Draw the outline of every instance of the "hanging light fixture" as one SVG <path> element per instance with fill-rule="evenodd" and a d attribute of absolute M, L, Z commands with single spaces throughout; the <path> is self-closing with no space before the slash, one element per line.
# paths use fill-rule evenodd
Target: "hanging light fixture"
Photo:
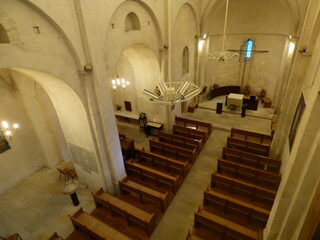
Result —
<path fill-rule="evenodd" d="M 151 91 L 144 89 L 143 93 L 149 97 L 150 97 L 150 100 L 156 103 L 160 103 L 168 105 L 170 105 L 178 103 L 187 101 L 194 97 L 198 95 L 201 91 L 200 87 L 197 86 L 185 80 L 186 81 L 172 82 L 168 82 L 160 81 L 157 85 L 157 87 L 158 91 L 151 92 Z"/>
<path fill-rule="evenodd" d="M 11 139 L 11 137 L 14 135 L 12 134 L 16 134 L 19 128 L 20 127 L 18 123 L 10 124 L 10 123 L 6 121 L 2 121 L 0 125 L 1 135 L 5 136 L 6 138 Z"/>
<path fill-rule="evenodd" d="M 131 83 L 123 78 L 119 78 L 118 75 L 116 79 L 112 79 L 111 81 L 113 90 L 114 89 L 117 89 L 119 87 L 125 88 L 130 85 L 130 84 Z"/>
<path fill-rule="evenodd" d="M 227 61 L 235 57 L 239 56 L 239 53 L 235 52 L 228 51 L 226 48 L 226 31 L 228 18 L 229 4 L 229 0 L 226 0 L 226 7 L 224 24 L 224 28 L 222 38 L 222 47 L 221 51 L 217 52 L 213 52 L 213 53 L 209 51 L 208 56 L 208 58 L 212 59 L 216 61 L 221 62 Z"/>

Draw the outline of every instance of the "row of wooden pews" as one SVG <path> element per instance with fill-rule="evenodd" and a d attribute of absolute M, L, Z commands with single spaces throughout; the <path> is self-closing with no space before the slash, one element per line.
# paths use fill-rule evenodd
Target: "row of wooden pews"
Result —
<path fill-rule="evenodd" d="M 266 226 L 270 213 L 281 179 L 279 172 L 281 164 L 280 161 L 268 157 L 268 154 L 255 154 L 250 147 L 244 147 L 240 150 L 238 146 L 229 145 L 227 141 L 227 147 L 223 148 L 222 155 L 217 164 L 217 170 L 212 174 L 210 187 L 204 192 L 203 201 L 203 206 L 199 208 L 195 214 L 194 225 L 194 229 L 188 233 L 187 240 L 195 239 L 202 240 L 235 240 L 262 240 L 262 230 Z M 232 128 L 230 138 L 241 141 L 270 146 L 272 141 L 272 136 L 236 129 Z"/>
<path fill-rule="evenodd" d="M 89 239 L 106 240 L 112 240 L 133 239 L 146 240 L 150 237 L 172 200 L 175 194 L 183 182 L 205 143 L 212 131 L 211 124 L 196 121 L 196 127 L 194 126 L 195 121 L 181 118 L 177 118 L 177 124 L 182 120 L 187 124 L 178 127 L 183 132 L 191 131 L 193 135 L 187 136 L 180 134 L 159 132 L 158 139 L 149 139 L 150 150 L 140 149 L 134 149 L 134 155 L 129 159 L 125 159 L 125 164 L 127 177 L 119 182 L 120 193 L 112 195 L 100 189 L 96 192 L 92 194 L 96 207 L 90 214 L 80 209 L 70 217 L 75 230 L 65 240 L 85 240 Z M 54 240 L 63 239 L 55 233 L 50 239 Z M 195 134 L 196 138 L 192 137 Z"/>

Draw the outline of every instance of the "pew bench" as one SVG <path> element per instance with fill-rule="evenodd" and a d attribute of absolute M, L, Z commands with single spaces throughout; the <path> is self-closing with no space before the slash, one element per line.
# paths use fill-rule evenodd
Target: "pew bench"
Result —
<path fill-rule="evenodd" d="M 107 224 L 103 222 L 89 214 L 85 212 L 84 212 L 81 207 L 75 214 L 71 216 L 69 215 L 70 218 L 75 229 L 80 229 L 84 231 L 90 235 L 93 239 L 104 240 L 134 240 L 134 239 L 122 233 L 111 227 Z"/>
<path fill-rule="evenodd" d="M 142 181 L 144 178 L 148 178 L 155 181 L 156 186 L 159 187 L 160 183 L 161 183 L 167 186 L 171 189 L 171 191 L 175 193 L 178 189 L 182 182 L 182 179 L 180 175 L 174 174 L 169 175 L 169 174 L 163 172 L 143 165 L 132 161 L 133 160 L 130 160 L 126 162 L 126 169 L 130 172 L 132 172 L 138 174 Z"/>
<path fill-rule="evenodd" d="M 205 131 L 193 129 L 181 126 L 175 125 L 173 125 L 173 134 L 174 134 L 190 138 L 194 139 L 201 142 L 202 146 L 207 140 L 208 136 L 206 132 Z"/>
<path fill-rule="evenodd" d="M 196 149 L 188 149 L 177 146 L 170 144 L 159 142 L 153 139 L 149 139 L 150 150 L 151 152 L 156 153 L 173 158 L 178 160 L 191 162 L 191 164 L 195 161 L 197 156 Z"/>
<path fill-rule="evenodd" d="M 151 152 L 147 152 L 143 150 L 136 149 L 136 159 L 140 162 L 145 162 L 143 161 L 151 162 L 152 167 L 154 168 L 158 166 L 165 169 L 169 172 L 175 172 L 184 177 L 187 173 L 190 168 L 190 166 L 188 162 L 184 162 L 173 159 L 157 154 Z"/>
<path fill-rule="evenodd" d="M 48 239 L 51 240 L 64 240 L 64 238 L 60 237 L 56 232 Z"/>
<path fill-rule="evenodd" d="M 66 240 L 92 240 L 92 238 L 88 233 L 83 230 L 78 228 L 79 229 L 76 229 L 68 236 Z"/>
<path fill-rule="evenodd" d="M 198 130 L 205 131 L 209 136 L 212 132 L 213 128 L 212 129 L 212 124 L 207 122 L 198 121 L 196 120 L 179 117 L 176 116 L 175 119 L 176 126 L 177 125 L 181 126 Z"/>
<path fill-rule="evenodd" d="M 203 205 L 212 207 L 216 210 L 225 214 L 230 215 L 234 215 L 241 218 L 244 222 L 249 224 L 253 224 L 258 227 L 265 227 L 268 220 L 270 214 L 270 210 L 265 209 L 254 205 L 245 201 L 240 200 L 231 195 L 221 193 L 213 189 L 209 189 L 204 192 Z"/>
<path fill-rule="evenodd" d="M 264 156 L 269 156 L 270 149 L 270 145 L 266 145 L 252 142 L 249 142 L 249 141 L 231 137 L 228 137 L 227 140 L 227 147 L 232 148 L 239 149 L 239 150 L 248 152 Z"/>
<path fill-rule="evenodd" d="M 155 213 L 150 213 L 143 210 L 112 195 L 103 191 L 102 187 L 96 193 L 92 193 L 95 202 L 97 207 L 102 206 L 110 211 L 111 215 L 116 214 L 121 216 L 127 220 L 128 225 L 134 224 L 139 226 L 145 230 L 148 236 L 151 235 L 156 226 L 156 220 Z"/>
<path fill-rule="evenodd" d="M 181 136 L 163 132 L 159 132 L 159 133 L 158 137 L 160 142 L 163 142 L 174 145 L 189 149 L 196 149 L 196 152 L 198 155 L 201 150 L 201 146 L 200 142 L 191 138 L 189 138 Z"/>
<path fill-rule="evenodd" d="M 195 214 L 194 223 L 194 227 L 197 228 L 201 226 L 204 226 L 209 229 L 213 231 L 222 239 L 232 239 L 253 240 L 258 240 L 262 239 L 261 236 L 262 233 L 259 231 L 250 229 L 226 219 L 200 208 Z"/>
<path fill-rule="evenodd" d="M 250 142 L 258 143 L 260 144 L 271 145 L 272 139 L 273 141 L 273 136 L 259 133 L 249 131 L 233 128 L 231 130 L 231 137 L 239 139 L 246 140 Z"/>
<path fill-rule="evenodd" d="M 277 160 L 267 157 L 247 152 L 232 148 L 224 147 L 223 149 L 222 158 L 249 166 L 275 173 L 279 173 L 280 168 L 281 164 L 281 161 Z"/>
<path fill-rule="evenodd" d="M 267 208 L 271 208 L 276 195 L 276 191 L 254 184 L 241 180 L 224 175 L 217 173 L 213 173 L 211 177 L 211 187 L 216 188 L 223 191 L 243 198 L 250 201 L 260 203 Z"/>
<path fill-rule="evenodd" d="M 123 194 L 127 193 L 127 192 L 135 194 L 139 197 L 140 202 L 143 203 L 147 200 L 154 202 L 159 205 L 162 212 L 164 213 L 170 203 L 170 200 L 168 192 L 164 193 L 157 191 L 142 185 L 130 180 L 126 179 L 119 182 L 119 184 L 120 192 Z"/>
<path fill-rule="evenodd" d="M 281 179 L 280 175 L 262 170 L 251 167 L 223 159 L 219 159 L 218 162 L 217 168 L 217 172 L 224 174 L 230 175 L 230 176 L 243 179 L 251 182 L 255 184 L 265 186 L 263 187 L 269 188 L 275 190 L 277 190 L 280 183 Z"/>

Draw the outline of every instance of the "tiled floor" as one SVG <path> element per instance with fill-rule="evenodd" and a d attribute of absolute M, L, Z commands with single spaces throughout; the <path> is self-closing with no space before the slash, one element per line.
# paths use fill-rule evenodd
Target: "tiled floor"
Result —
<path fill-rule="evenodd" d="M 23 240 L 45 240 L 55 231 L 65 237 L 71 232 L 73 228 L 67 215 L 73 213 L 77 208 L 72 206 L 70 198 L 62 193 L 62 185 L 59 179 L 57 169 L 42 169 L 0 197 L 0 236 L 5 236 L 17 232 L 23 237 Z M 188 231 L 193 225 L 193 221 L 194 213 L 202 202 L 203 192 L 210 182 L 210 174 L 215 170 L 216 164 L 216 159 L 221 155 L 221 151 L 226 142 L 226 138 L 229 134 L 228 130 L 232 127 L 242 127 L 240 128 L 270 134 L 270 120 L 250 117 L 242 118 L 238 115 L 226 113 L 218 115 L 213 111 L 198 108 L 194 113 L 185 113 L 183 116 L 200 120 L 211 121 L 216 128 L 213 132 L 188 175 L 152 236 L 150 240 L 184 240 Z M 148 150 L 147 140 L 144 134 L 140 133 L 139 126 L 125 123 L 118 123 L 119 132 L 120 132 L 134 139 L 136 147 L 144 147 Z M 78 193 L 81 205 L 85 211 L 90 211 L 95 207 L 91 195 L 92 189 L 81 187 Z"/>

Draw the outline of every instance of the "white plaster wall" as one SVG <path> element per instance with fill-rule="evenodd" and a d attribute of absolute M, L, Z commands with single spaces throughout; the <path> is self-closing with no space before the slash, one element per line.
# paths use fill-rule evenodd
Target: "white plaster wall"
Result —
<path fill-rule="evenodd" d="M 195 65 L 196 41 L 197 29 L 195 16 L 189 4 L 186 4 L 181 7 L 175 19 L 173 28 L 172 45 L 172 68 L 173 70 L 172 81 L 180 81 L 187 74 L 183 74 L 183 68 L 182 64 L 183 56 L 183 51 L 186 46 L 189 50 L 189 71 L 188 75 L 191 76 L 187 79 L 191 82 L 195 83 Z"/>
<path fill-rule="evenodd" d="M 12 123 L 17 122 L 21 125 L 18 134 L 14 136 L 10 142 L 11 149 L 5 152 L 0 154 L 0 167 L 1 171 L 0 178 L 0 194 L 5 192 L 25 178 L 29 177 L 31 175 L 37 170 L 41 168 L 45 165 L 45 156 L 43 151 L 40 147 L 40 142 L 35 133 L 34 127 L 31 120 L 29 118 L 26 110 L 24 107 L 23 101 L 18 91 L 1 78 L 0 81 L 0 115 L 1 121 L 6 120 Z"/>
<path fill-rule="evenodd" d="M 272 99 L 277 94 L 275 90 L 279 84 L 282 78 L 280 68 L 283 56 L 284 56 L 283 49 L 284 50 L 288 34 L 294 33 L 294 24 L 291 20 L 290 11 L 277 0 L 264 1 L 242 0 L 230 2 L 229 9 L 227 31 L 227 49 L 234 49 L 239 50 L 245 41 L 249 38 L 255 40 L 255 50 L 265 50 L 270 51 L 267 53 L 255 54 L 252 62 L 247 64 L 246 74 L 244 80 L 244 85 L 249 84 L 252 90 L 264 88 L 267 95 Z M 239 58 L 235 58 L 228 62 L 216 62 L 209 59 L 207 63 L 206 78 L 206 85 L 211 85 L 217 82 L 220 86 L 233 85 L 240 85 L 242 80 L 243 62 L 239 62 Z M 222 35 L 224 22 L 225 8 L 225 4 L 221 4 L 215 6 L 211 11 L 210 16 L 207 20 L 207 28 L 206 33 L 210 35 L 209 41 L 209 50 L 212 52 L 219 52 L 222 48 Z"/>
<path fill-rule="evenodd" d="M 82 87 L 77 74 L 78 64 L 79 59 L 72 48 L 63 32 L 59 31 L 59 27 L 55 25 L 48 16 L 42 14 L 36 8 L 32 7 L 28 4 L 22 3 L 29 1 L 9 0 L 2 0 L 0 4 L 0 21 L 8 32 L 11 42 L 10 44 L 1 44 L 0 47 L 1 56 L 0 61 L 0 67 L 23 67 L 35 69 L 50 73 L 65 81 L 83 98 Z M 63 15 L 60 15 L 61 21 L 69 22 L 73 19 L 73 15 L 69 12 L 70 8 L 69 1 L 65 1 L 65 8 L 63 11 L 70 20 L 66 20 L 61 19 Z M 55 10 L 57 14 L 61 14 L 62 5 L 58 9 L 54 9 L 51 4 L 51 12 Z M 39 26 L 40 34 L 35 31 L 34 26 Z M 73 33 L 75 38 L 77 35 Z M 45 2 L 49 5 L 48 1 Z M 43 3 L 46 1 L 41 1 Z"/>

